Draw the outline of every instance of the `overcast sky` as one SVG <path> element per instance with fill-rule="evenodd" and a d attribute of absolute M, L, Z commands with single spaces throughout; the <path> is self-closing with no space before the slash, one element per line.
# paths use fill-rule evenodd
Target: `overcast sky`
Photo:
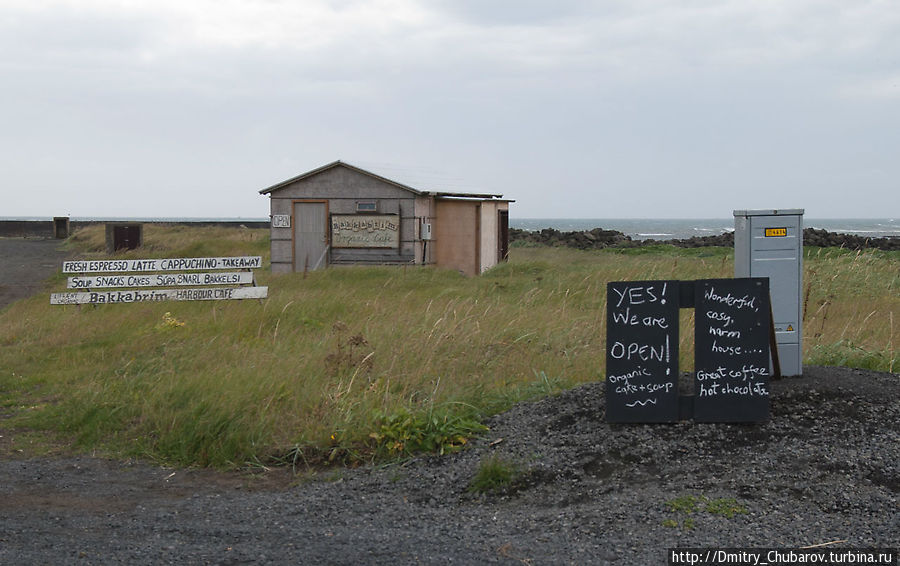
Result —
<path fill-rule="evenodd" d="M 805 208 L 811 218 L 900 216 L 900 4 L 894 0 L 699 0 L 695 1 L 467 0 L 1 0 L 0 7 L 0 216 L 267 217 L 268 201 L 258 190 L 339 159 L 427 190 L 499 192 L 516 201 L 510 209 L 513 218 L 730 218 L 734 208 Z"/>

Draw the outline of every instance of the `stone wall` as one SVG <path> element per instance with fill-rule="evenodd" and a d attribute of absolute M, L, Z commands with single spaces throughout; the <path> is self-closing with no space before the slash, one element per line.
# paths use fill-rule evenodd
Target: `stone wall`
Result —
<path fill-rule="evenodd" d="M 0 237 L 27 238 L 54 238 L 53 221 L 49 220 L 0 220 Z M 137 224 L 163 224 L 193 226 L 208 226 L 243 227 L 256 229 L 269 227 L 269 221 L 183 221 L 153 222 L 125 220 L 125 222 Z M 81 228 L 91 225 L 112 223 L 113 221 L 74 221 L 70 222 L 70 234 Z"/>

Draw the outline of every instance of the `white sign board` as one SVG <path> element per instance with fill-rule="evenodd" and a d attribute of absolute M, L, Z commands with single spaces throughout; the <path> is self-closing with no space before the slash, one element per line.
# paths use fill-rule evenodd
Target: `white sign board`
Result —
<path fill-rule="evenodd" d="M 239 257 L 138 259 L 134 260 L 83 260 L 67 261 L 63 263 L 63 272 L 68 273 L 101 275 L 78 275 L 67 278 L 67 288 L 76 290 L 68 292 L 51 294 L 50 303 L 54 305 L 132 303 L 137 302 L 253 299 L 267 298 L 268 287 L 214 287 L 194 288 L 194 286 L 255 284 L 254 274 L 249 270 L 262 267 L 262 256 L 244 256 Z M 248 271 L 214 272 L 196 272 L 196 270 L 243 269 Z M 186 289 L 158 289 L 159 286 L 178 286 L 191 287 Z M 195 271 L 187 273 L 166 273 L 173 271 Z M 99 290 L 110 288 L 124 288 L 119 290 Z M 160 271 L 165 273 L 144 273 L 150 271 Z"/>
<path fill-rule="evenodd" d="M 399 217 L 395 215 L 331 215 L 331 247 L 336 248 L 399 248 Z"/>
<path fill-rule="evenodd" d="M 138 302 L 150 302 L 170 300 L 179 301 L 210 300 L 262 299 L 267 297 L 268 286 L 261 287 L 215 288 L 163 289 L 110 291 L 80 292 L 52 293 L 50 299 L 51 305 L 131 303 Z"/>
<path fill-rule="evenodd" d="M 187 273 L 139 274 L 119 274 L 92 276 L 76 276 L 67 278 L 67 289 L 81 289 L 127 287 L 178 286 L 223 285 L 241 285 L 253 283 L 254 277 L 252 272 L 246 271 L 243 272 Z"/>
<path fill-rule="evenodd" d="M 262 267 L 262 256 L 245 256 L 243 257 L 192 258 L 174 258 L 131 260 L 76 260 L 63 262 L 62 273 L 106 273 L 129 272 L 167 271 L 233 269 L 256 269 Z"/>
<path fill-rule="evenodd" d="M 287 228 L 291 227 L 291 219 L 290 215 L 272 215 L 272 227 L 277 228 Z"/>

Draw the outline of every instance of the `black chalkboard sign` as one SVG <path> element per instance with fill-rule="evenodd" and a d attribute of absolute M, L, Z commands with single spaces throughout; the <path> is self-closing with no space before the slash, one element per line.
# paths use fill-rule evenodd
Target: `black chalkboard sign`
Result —
<path fill-rule="evenodd" d="M 679 281 L 634 281 L 630 282 L 609 282 L 607 286 L 606 420 L 612 423 L 653 423 L 678 421 L 678 373 Z"/>
<path fill-rule="evenodd" d="M 695 376 L 694 420 L 698 422 L 761 422 L 769 419 L 770 305 L 768 278 L 738 278 L 695 281 Z"/>

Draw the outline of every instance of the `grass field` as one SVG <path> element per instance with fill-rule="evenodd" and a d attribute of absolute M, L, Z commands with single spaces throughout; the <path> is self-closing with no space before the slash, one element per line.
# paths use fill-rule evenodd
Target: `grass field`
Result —
<path fill-rule="evenodd" d="M 519 401 L 604 377 L 606 282 L 615 280 L 712 278 L 733 276 L 733 250 L 720 248 L 680 249 L 660 246 L 625 252 L 513 247 L 510 260 L 480 277 L 465 278 L 454 272 L 429 268 L 335 268 L 306 274 L 272 276 L 265 268 L 257 273 L 259 284 L 270 286 L 268 300 L 124 304 L 95 307 L 49 306 L 46 292 L 0 312 L 0 430 L 9 448 L 30 454 L 71 448 L 121 457 L 142 457 L 175 464 L 228 468 L 285 463 L 358 463 L 425 450 L 452 451 L 481 430 L 482 419 Z M 843 365 L 897 372 L 895 313 L 900 313 L 900 254 L 893 252 L 852 252 L 836 249 L 807 249 L 803 292 L 806 364 Z M 145 248 L 121 257 L 180 257 L 262 255 L 268 265 L 268 231 L 145 226 Z M 78 232 L 67 245 L 102 258 L 102 226 Z M 681 368 L 692 369 L 692 310 L 682 310 Z M 52 282 L 53 291 L 64 290 L 66 280 L 59 274 Z"/>

